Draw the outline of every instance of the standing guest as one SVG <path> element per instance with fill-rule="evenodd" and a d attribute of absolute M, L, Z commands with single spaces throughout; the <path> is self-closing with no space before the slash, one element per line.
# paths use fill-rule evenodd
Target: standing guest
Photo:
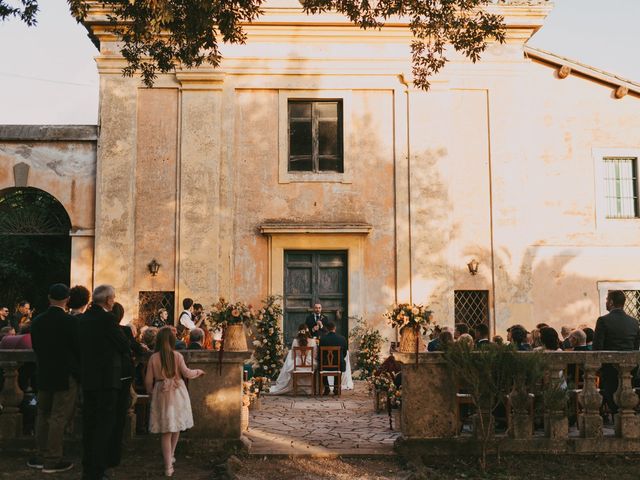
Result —
<path fill-rule="evenodd" d="M 204 319 L 204 317 L 194 322 L 193 314 L 194 310 L 193 305 L 195 304 L 191 298 L 184 298 L 183 301 L 183 310 L 179 316 L 177 333 L 179 333 L 181 337 L 193 329 L 198 328 Z"/>
<path fill-rule="evenodd" d="M 595 333 L 593 329 L 589 327 L 585 327 L 583 330 L 586 336 L 586 345 L 588 348 L 588 350 L 593 350 L 593 343 L 594 335 Z"/>
<path fill-rule="evenodd" d="M 183 378 L 193 379 L 204 375 L 204 371 L 198 369 L 194 370 L 187 368 L 183 356 L 175 351 L 176 338 L 173 329 L 169 327 L 164 327 L 158 331 L 156 352 L 149 359 L 145 380 L 146 390 L 150 397 L 150 413 L 149 428 L 152 433 L 161 433 L 161 446 L 164 462 L 165 475 L 169 477 L 173 475 L 175 459 L 175 451 L 180 432 L 193 427 L 193 418 L 189 396 Z"/>
<path fill-rule="evenodd" d="M 39 469 L 46 473 L 64 472 L 73 468 L 73 463 L 63 460 L 63 440 L 65 426 L 72 417 L 74 409 L 80 375 L 80 347 L 78 341 L 77 323 L 73 317 L 65 312 L 69 297 L 69 288 L 63 284 L 54 284 L 49 289 L 48 295 L 50 306 L 47 311 L 39 315 L 34 319 L 31 331 L 33 347 L 36 357 L 38 373 L 37 378 L 38 393 L 37 398 L 36 436 L 38 455 L 27 462 L 28 467 Z"/>
<path fill-rule="evenodd" d="M 484 324 L 478 324 L 475 329 L 475 340 L 477 348 L 482 348 L 490 344 L 489 337 L 489 329 L 488 325 Z"/>
<path fill-rule="evenodd" d="M 79 334 L 81 347 L 83 399 L 83 480 L 101 480 L 105 478 L 105 471 L 109 464 L 109 453 L 119 446 L 110 445 L 114 438 L 114 430 L 118 421 L 118 400 L 123 383 L 123 357 L 129 354 L 129 343 L 119 327 L 115 318 L 111 311 L 115 303 L 116 293 L 111 285 L 100 285 L 94 289 L 91 306 L 81 318 L 79 324 Z"/>
<path fill-rule="evenodd" d="M 348 344 L 346 339 L 342 336 L 336 333 L 336 326 L 334 322 L 330 321 L 325 326 L 327 327 L 328 333 L 320 338 L 319 343 L 320 348 L 319 350 L 321 356 L 322 354 L 321 348 L 331 346 L 336 347 L 340 347 L 340 356 L 339 367 L 341 372 L 344 373 L 346 369 L 346 357 L 348 349 Z M 330 393 L 328 379 L 325 375 L 323 379 L 324 390 L 322 395 L 327 395 Z M 339 395 L 339 390 L 338 386 L 334 384 L 334 395 Z"/>
<path fill-rule="evenodd" d="M 0 329 L 9 326 L 10 322 L 9 321 L 9 316 L 10 312 L 8 307 L 4 305 L 0 305 Z"/>
<path fill-rule="evenodd" d="M 562 350 L 567 350 L 571 348 L 571 344 L 569 338 L 569 336 L 573 330 L 571 327 L 567 326 L 562 326 L 560 332 L 561 338 L 562 336 L 561 346 Z"/>
<path fill-rule="evenodd" d="M 306 317 L 305 323 L 310 333 L 313 338 L 318 338 L 326 334 L 328 330 L 326 326 L 328 322 L 326 316 L 322 314 L 322 305 L 319 303 L 315 303 L 313 307 L 313 312 Z"/>
<path fill-rule="evenodd" d="M 541 330 L 541 329 L 549 326 L 548 324 L 544 323 L 540 323 L 536 325 L 536 329 Z"/>
<path fill-rule="evenodd" d="M 457 340 L 461 335 L 470 333 L 469 332 L 469 328 L 466 324 L 462 323 L 457 323 L 456 325 L 455 323 L 454 333 L 453 338 L 454 336 L 454 340 Z"/>
<path fill-rule="evenodd" d="M 190 336 L 189 341 L 188 350 L 203 350 L 203 345 L 204 333 L 202 329 L 196 328 L 190 332 Z"/>
<path fill-rule="evenodd" d="M 10 323 L 13 327 L 16 332 L 20 330 L 19 329 L 20 325 L 25 321 L 31 319 L 31 309 L 30 304 L 27 300 L 23 300 L 18 303 L 16 310 L 13 315 L 10 319 Z"/>
<path fill-rule="evenodd" d="M 68 305 L 70 315 L 77 316 L 83 314 L 87 309 L 90 298 L 90 294 L 89 290 L 85 287 L 80 285 L 76 285 L 70 289 L 70 295 Z"/>
<path fill-rule="evenodd" d="M 161 328 L 167 325 L 167 321 L 169 316 L 167 309 L 163 308 L 160 308 L 157 313 L 156 317 L 151 320 L 150 326 L 157 328 Z"/>
<path fill-rule="evenodd" d="M 624 292 L 618 290 L 607 293 L 606 306 L 609 313 L 597 319 L 593 343 L 593 350 L 618 351 L 625 351 L 638 350 L 640 343 L 640 329 L 638 320 L 626 314 L 623 310 L 626 298 Z M 613 415 L 618 412 L 618 408 L 614 400 L 614 395 L 618 387 L 618 373 L 616 367 L 610 364 L 603 364 L 601 370 L 601 386 L 604 400 Z"/>

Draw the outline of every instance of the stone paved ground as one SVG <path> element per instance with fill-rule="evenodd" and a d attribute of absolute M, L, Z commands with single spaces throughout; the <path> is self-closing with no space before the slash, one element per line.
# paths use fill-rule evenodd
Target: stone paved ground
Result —
<path fill-rule="evenodd" d="M 246 435 L 252 443 L 250 453 L 254 455 L 276 454 L 283 455 L 351 455 L 355 454 L 368 455 L 393 455 L 393 442 L 400 434 L 399 429 L 390 430 L 387 413 L 375 414 L 373 407 L 373 399 L 369 394 L 365 382 L 356 381 L 354 391 L 344 391 L 340 397 L 328 396 L 263 396 L 261 410 L 252 410 L 250 415 L 249 430 Z"/>

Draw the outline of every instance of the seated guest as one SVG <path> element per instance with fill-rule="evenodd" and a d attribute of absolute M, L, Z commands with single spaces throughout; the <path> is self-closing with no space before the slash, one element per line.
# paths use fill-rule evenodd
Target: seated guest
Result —
<path fill-rule="evenodd" d="M 540 350 L 542 347 L 542 342 L 540 336 L 540 329 L 538 328 L 534 328 L 530 333 L 529 337 L 529 342 L 533 350 Z"/>
<path fill-rule="evenodd" d="M 590 349 L 586 343 L 586 334 L 583 330 L 577 329 L 571 332 L 568 338 L 572 347 L 573 351 L 589 351 Z"/>
<path fill-rule="evenodd" d="M 511 339 L 511 344 L 519 351 L 531 351 L 531 345 L 527 343 L 527 337 L 528 333 L 524 327 L 520 325 L 514 325 L 507 331 L 510 335 Z"/>
<path fill-rule="evenodd" d="M 328 321 L 325 325 L 328 331 L 328 333 L 320 338 L 319 347 L 340 347 L 340 352 L 339 367 L 341 372 L 344 373 L 346 369 L 346 357 L 348 349 L 348 345 L 347 341 L 343 336 L 336 333 L 336 326 L 334 322 Z M 323 377 L 323 382 L 324 388 L 323 395 L 327 395 L 330 393 L 328 379 L 327 377 Z M 339 395 L 339 390 L 334 387 L 334 395 Z M 319 354 L 323 354 L 321 350 Z"/>
<path fill-rule="evenodd" d="M 438 337 L 438 344 L 437 351 L 446 351 L 454 342 L 454 338 L 453 334 L 449 331 L 443 329 Z"/>
<path fill-rule="evenodd" d="M 190 331 L 189 340 L 188 350 L 200 350 L 204 348 L 202 344 L 204 336 L 203 330 L 199 328 L 196 328 Z"/>
<path fill-rule="evenodd" d="M 384 374 L 389 375 L 393 380 L 395 385 L 399 388 L 401 385 L 401 363 L 396 360 L 392 353 L 378 368 L 375 373 L 376 376 Z"/>
<path fill-rule="evenodd" d="M 157 328 L 161 328 L 165 326 L 166 326 L 169 314 L 168 313 L 167 309 L 163 308 L 160 308 L 157 312 L 157 317 L 153 318 L 150 324 L 150 326 Z"/>
<path fill-rule="evenodd" d="M 435 327 L 430 336 L 430 340 L 428 343 L 427 347 L 427 351 L 431 352 L 436 351 L 438 350 L 439 342 L 438 338 L 440 334 L 443 330 L 448 329 L 448 327 L 444 327 L 436 326 Z"/>
<path fill-rule="evenodd" d="M 583 330 L 586 336 L 586 342 L 587 350 L 591 351 L 593 348 L 594 331 L 591 327 L 587 327 L 583 329 Z"/>
<path fill-rule="evenodd" d="M 31 336 L 30 330 L 31 322 L 23 324 L 19 334 L 14 334 L 4 335 L 0 342 L 0 349 L 6 350 L 21 349 L 32 349 L 32 345 Z M 15 333 L 11 327 L 9 327 L 11 331 Z"/>
<path fill-rule="evenodd" d="M 465 334 L 460 335 L 456 341 L 457 342 L 466 345 L 469 349 L 473 349 L 475 344 L 473 338 L 470 334 L 465 333 Z"/>
<path fill-rule="evenodd" d="M 455 323 L 454 336 L 453 334 L 454 340 L 457 340 L 460 335 L 464 334 L 468 334 L 469 332 L 469 328 L 466 324 L 462 323 L 457 323 L 456 325 Z"/>
<path fill-rule="evenodd" d="M 76 316 L 84 313 L 88 306 L 90 298 L 90 294 L 89 290 L 85 287 L 80 285 L 76 285 L 70 289 L 70 295 L 68 305 L 69 310 L 69 314 Z"/>
<path fill-rule="evenodd" d="M 156 335 L 157 337 L 158 329 L 155 327 L 147 327 L 142 333 L 141 339 L 143 344 L 151 351 L 155 351 Z"/>
<path fill-rule="evenodd" d="M 476 325 L 475 332 L 475 340 L 477 348 L 482 348 L 490 343 L 489 338 L 489 329 L 488 325 L 484 324 Z"/>
<path fill-rule="evenodd" d="M 540 323 L 536 325 L 536 329 L 541 330 L 541 329 L 549 326 L 548 324 L 544 323 Z"/>
<path fill-rule="evenodd" d="M 560 334 L 562 338 L 561 342 L 560 347 L 563 350 L 567 350 L 571 348 L 571 344 L 569 338 L 570 333 L 571 335 L 572 329 L 573 328 L 566 326 L 562 326 L 560 332 Z"/>
<path fill-rule="evenodd" d="M 556 351 L 561 350 L 560 345 L 561 345 L 559 337 L 557 332 L 554 328 L 550 327 L 545 327 L 540 330 L 541 339 L 543 346 L 543 351 Z"/>
<path fill-rule="evenodd" d="M 504 345 L 504 341 L 503 337 L 499 335 L 496 335 L 492 337 L 492 343 L 496 344 L 497 345 Z"/>

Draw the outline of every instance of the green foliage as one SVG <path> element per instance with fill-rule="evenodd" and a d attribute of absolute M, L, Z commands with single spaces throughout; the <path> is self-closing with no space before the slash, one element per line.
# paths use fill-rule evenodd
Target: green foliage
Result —
<path fill-rule="evenodd" d="M 258 312 L 257 316 L 256 333 L 254 342 L 253 367 L 255 376 L 275 380 L 278 376 L 283 365 L 284 349 L 279 323 L 282 316 L 282 309 L 280 303 L 280 297 L 274 296 L 268 296 L 263 302 L 263 306 Z"/>
<path fill-rule="evenodd" d="M 349 334 L 350 339 L 358 345 L 356 356 L 356 370 L 359 370 L 359 380 L 367 380 L 371 378 L 380 365 L 380 354 L 385 340 L 377 329 L 371 327 L 362 319 L 358 319 L 356 326 L 351 331 Z"/>
<path fill-rule="evenodd" d="M 121 52 L 128 64 L 123 73 L 130 76 L 139 71 L 147 87 L 151 86 L 158 73 L 170 72 L 179 67 L 194 68 L 205 63 L 217 68 L 221 61 L 219 42 L 236 44 L 245 42 L 247 38 L 242 26 L 255 20 L 263 13 L 260 9 L 264 0 L 155 0 L 143 1 L 121 0 L 103 0 L 101 3 L 112 9 L 109 19 L 112 30 L 122 38 Z M 373 2 L 358 0 L 302 0 L 303 10 L 310 15 L 331 11 L 341 13 L 361 29 L 382 28 L 387 20 L 399 17 L 407 19 L 413 38 L 411 46 L 413 66 L 414 84 L 425 90 L 429 88 L 429 78 L 440 71 L 447 62 L 446 49 L 448 45 L 475 62 L 485 50 L 489 39 L 494 38 L 502 44 L 505 40 L 505 27 L 501 16 L 482 9 L 493 0 L 378 0 Z M 29 25 L 34 25 L 39 0 L 21 0 L 22 7 L 11 7 L 8 0 L 0 0 L 0 20 L 15 16 Z M 89 8 L 86 0 L 68 0 L 71 12 L 78 21 L 85 19 Z"/>

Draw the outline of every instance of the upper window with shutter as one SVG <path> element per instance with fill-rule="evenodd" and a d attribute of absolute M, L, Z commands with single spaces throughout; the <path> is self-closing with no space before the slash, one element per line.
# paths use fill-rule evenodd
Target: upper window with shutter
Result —
<path fill-rule="evenodd" d="M 343 151 L 343 125 L 342 100 L 299 100 L 289 99 L 288 104 L 288 134 L 289 145 L 288 172 L 329 172 L 340 173 L 344 172 Z"/>

